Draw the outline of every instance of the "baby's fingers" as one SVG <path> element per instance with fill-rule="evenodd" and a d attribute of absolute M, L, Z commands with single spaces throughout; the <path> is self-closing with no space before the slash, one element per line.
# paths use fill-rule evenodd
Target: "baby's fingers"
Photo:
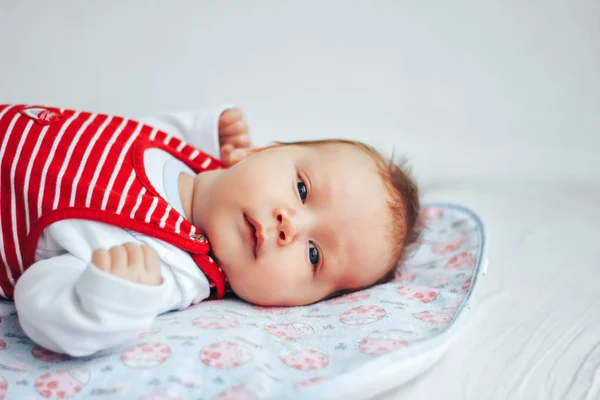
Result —
<path fill-rule="evenodd" d="M 154 285 L 159 285 L 162 281 L 161 273 L 160 268 L 160 259 L 156 251 L 152 247 L 145 245 L 140 247 L 143 254 L 145 269 L 146 269 L 145 284 Z"/>
<path fill-rule="evenodd" d="M 110 271 L 114 274 L 121 276 L 125 275 L 127 270 L 128 264 L 128 252 L 126 247 L 122 245 L 118 246 L 114 246 L 108 250 L 111 260 L 111 267 Z"/>
<path fill-rule="evenodd" d="M 221 147 L 221 159 L 226 162 L 229 158 L 230 153 L 234 150 L 234 146 L 231 144 L 226 144 Z"/>
<path fill-rule="evenodd" d="M 219 125 L 220 127 L 224 127 L 230 125 L 239 120 L 243 119 L 243 112 L 241 109 L 237 108 L 232 108 L 224 111 L 221 115 L 219 119 Z"/>
<path fill-rule="evenodd" d="M 104 249 L 99 249 L 94 251 L 92 255 L 92 264 L 102 270 L 106 272 L 110 272 L 111 266 L 111 259 L 110 255 L 108 251 Z"/>
<path fill-rule="evenodd" d="M 247 133 L 241 135 L 229 137 L 222 140 L 224 146 L 225 145 L 231 144 L 232 145 L 236 148 L 246 148 L 251 147 L 251 142 L 250 135 Z"/>
<path fill-rule="evenodd" d="M 147 245 L 142 245 L 141 248 L 145 262 L 145 267 L 147 271 L 152 272 L 160 271 L 160 260 L 158 255 L 156 251 L 151 247 Z"/>
<path fill-rule="evenodd" d="M 139 265 L 143 265 L 144 259 L 144 255 L 141 246 L 137 244 L 133 243 L 126 243 L 122 246 L 124 246 L 127 252 L 128 258 L 128 266 L 133 267 Z"/>
<path fill-rule="evenodd" d="M 219 136 L 221 141 L 225 141 L 229 138 L 234 136 L 247 135 L 249 131 L 249 127 L 245 120 L 239 120 L 229 125 L 221 127 L 219 131 Z"/>

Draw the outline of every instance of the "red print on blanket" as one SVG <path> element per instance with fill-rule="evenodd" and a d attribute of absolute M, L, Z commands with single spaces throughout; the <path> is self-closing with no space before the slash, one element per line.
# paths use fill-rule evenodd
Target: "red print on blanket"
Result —
<path fill-rule="evenodd" d="M 226 342 L 221 342 L 212 344 L 202 349 L 200 356 L 201 361 L 205 364 L 212 367 L 223 369 L 233 368 L 241 365 L 252 359 L 253 357 L 250 351 L 242 345 L 235 342 L 230 341 Z"/>
<path fill-rule="evenodd" d="M 475 260 L 473 256 L 470 252 L 465 251 L 451 258 L 444 268 L 444 269 L 449 270 L 453 270 L 469 268 L 475 266 Z"/>
<path fill-rule="evenodd" d="M 401 295 L 407 298 L 418 301 L 422 303 L 429 303 L 434 300 L 438 294 L 438 290 L 425 287 L 413 286 L 399 286 L 398 291 Z"/>
<path fill-rule="evenodd" d="M 341 314 L 340 319 L 341 322 L 348 325 L 357 325 L 368 324 L 376 321 L 384 317 L 387 314 L 383 308 L 376 306 L 360 306 L 351 309 Z"/>
<path fill-rule="evenodd" d="M 219 315 L 220 316 L 202 316 L 194 319 L 193 324 L 198 327 L 206 329 L 227 329 L 237 327 L 239 324 L 238 320 L 232 317 Z"/>
<path fill-rule="evenodd" d="M 427 207 L 422 210 L 422 214 L 427 221 L 433 221 L 438 220 L 442 218 L 444 214 L 444 210 L 443 208 L 433 207 Z"/>
<path fill-rule="evenodd" d="M 2 376 L 0 376 L 0 400 L 4 400 L 6 393 L 8 389 L 8 384 L 6 378 Z"/>
<path fill-rule="evenodd" d="M 171 355 L 171 350 L 169 346 L 159 343 L 140 343 L 124 351 L 121 356 L 122 362 L 127 366 L 133 368 L 150 368 L 160 364 L 168 359 Z"/>
<path fill-rule="evenodd" d="M 326 301 L 326 304 L 335 305 L 351 303 L 356 302 L 367 299 L 370 295 L 369 291 L 363 290 L 364 291 L 359 291 L 343 295 L 339 297 Z"/>
<path fill-rule="evenodd" d="M 145 338 L 153 336 L 160 332 L 161 330 L 157 328 L 150 328 L 141 332 L 138 336 L 138 338 Z"/>
<path fill-rule="evenodd" d="M 452 316 L 448 313 L 436 311 L 424 311 L 417 313 L 413 314 L 415 318 L 427 322 L 439 324 L 443 323 L 447 323 L 452 320 Z"/>
<path fill-rule="evenodd" d="M 47 373 L 36 379 L 35 386 L 39 394 L 48 399 L 60 399 L 72 397 L 82 390 L 88 383 L 90 379 L 90 374 L 88 370 L 84 369 L 75 369 L 69 371 L 63 370 Z"/>
<path fill-rule="evenodd" d="M 444 254 L 452 252 L 458 250 L 462 245 L 465 241 L 467 237 L 465 234 L 458 234 L 451 237 L 444 241 L 432 244 L 432 252 L 435 254 Z"/>
<path fill-rule="evenodd" d="M 470 288 L 472 280 L 472 278 L 470 277 L 463 283 L 462 288 L 464 291 L 468 291 Z"/>
<path fill-rule="evenodd" d="M 399 272 L 395 272 L 394 278 L 391 282 L 413 282 L 417 276 L 416 272 L 412 272 L 405 270 Z"/>
<path fill-rule="evenodd" d="M 288 313 L 288 309 L 285 307 L 272 307 L 256 306 L 252 306 L 255 310 L 260 311 L 266 313 L 277 315 L 283 315 Z"/>
<path fill-rule="evenodd" d="M 288 340 L 294 340 L 302 337 L 307 336 L 314 334 L 314 329 L 310 326 L 306 324 L 298 322 L 288 323 L 276 325 L 270 325 L 265 327 L 265 331 L 281 339 Z"/>
<path fill-rule="evenodd" d="M 292 351 L 282 351 L 280 354 L 280 358 L 283 363 L 292 368 L 300 370 L 313 370 L 325 368 L 329 363 L 328 357 L 324 354 L 312 349 L 304 349 L 306 350 Z"/>
<path fill-rule="evenodd" d="M 242 386 L 237 386 L 226 390 L 220 393 L 212 399 L 214 400 L 252 400 L 256 398 L 251 392 Z"/>
<path fill-rule="evenodd" d="M 379 355 L 389 353 L 400 348 L 406 347 L 409 343 L 404 339 L 396 335 L 392 335 L 387 333 L 377 331 L 372 333 L 361 341 L 359 348 L 362 353 L 372 355 Z"/>
<path fill-rule="evenodd" d="M 317 383 L 326 379 L 326 377 L 314 377 L 299 382 L 295 385 L 296 389 L 297 390 L 301 390 L 311 386 Z"/>

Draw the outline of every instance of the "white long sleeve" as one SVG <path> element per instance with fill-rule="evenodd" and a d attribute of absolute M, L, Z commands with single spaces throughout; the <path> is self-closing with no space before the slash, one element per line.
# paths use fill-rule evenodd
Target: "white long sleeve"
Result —
<path fill-rule="evenodd" d="M 218 132 L 218 124 L 220 115 L 231 106 L 223 106 L 221 107 L 199 111 L 170 113 L 162 116 L 145 118 L 140 121 L 181 139 L 215 157 L 220 158 L 220 150 Z"/>
<path fill-rule="evenodd" d="M 150 326 L 156 315 L 171 310 L 185 308 L 208 297 L 210 288 L 206 278 L 186 252 L 159 240 L 103 223 L 75 219 L 54 223 L 45 230 L 44 240 L 40 241 L 38 254 L 55 254 L 60 251 L 64 254 L 41 259 L 28 268 L 18 281 L 15 290 L 15 304 L 24 332 L 37 343 L 51 350 L 75 356 L 84 356 L 134 338 L 144 329 Z M 90 263 L 93 250 L 100 248 L 109 248 L 128 242 L 149 245 L 156 250 L 161 261 L 161 275 L 164 282 L 159 286 L 140 285 L 105 273 Z"/>
<path fill-rule="evenodd" d="M 68 253 L 63 255 L 39 261 L 29 268 L 18 282 L 15 291 L 15 303 L 22 328 L 33 341 L 50 350 L 75 356 L 85 356 L 136 337 L 142 329 L 149 327 L 162 306 L 160 299 L 165 294 L 167 285 L 154 286 L 137 284 L 110 275 Z"/>
<path fill-rule="evenodd" d="M 15 288 L 15 303 L 21 324 L 26 334 L 37 343 L 51 350 L 75 356 L 88 355 L 134 338 L 144 329 L 150 326 L 158 314 L 172 310 L 183 309 L 208 297 L 210 290 L 208 281 L 187 253 L 162 241 L 141 234 L 98 222 L 74 219 L 57 222 L 47 227 L 40 238 L 36 252 L 36 261 L 19 279 Z M 130 242 L 149 245 L 157 251 L 161 260 L 161 273 L 164 283 L 155 287 L 133 283 L 103 272 L 91 264 L 91 255 L 95 249 L 107 248 Z M 171 114 L 163 117 L 146 118 L 143 122 L 166 132 L 200 148 L 210 154 L 218 156 L 219 151 L 218 132 L 218 118 L 225 108 L 209 111 Z M 162 180 L 162 173 L 152 177 L 149 173 L 148 178 L 154 183 Z"/>

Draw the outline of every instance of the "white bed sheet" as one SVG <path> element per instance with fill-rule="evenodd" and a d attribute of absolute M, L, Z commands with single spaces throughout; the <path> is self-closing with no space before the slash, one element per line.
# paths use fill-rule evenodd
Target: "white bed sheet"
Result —
<path fill-rule="evenodd" d="M 379 400 L 459 399 L 464 400 L 511 399 L 600 399 L 600 188 L 591 188 L 526 184 L 471 183 L 449 185 L 427 190 L 426 201 L 452 201 L 470 207 L 483 218 L 488 236 L 488 263 L 487 275 L 474 295 L 473 309 L 462 333 L 457 336 L 449 351 L 436 366 L 410 383 L 379 397 Z"/>

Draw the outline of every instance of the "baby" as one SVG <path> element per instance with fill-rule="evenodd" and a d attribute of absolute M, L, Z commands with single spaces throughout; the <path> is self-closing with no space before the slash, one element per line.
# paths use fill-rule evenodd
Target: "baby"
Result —
<path fill-rule="evenodd" d="M 241 110 L 227 107 L 195 113 L 180 113 L 138 122 L 120 117 L 46 107 L 0 105 L 0 297 L 14 299 L 22 328 L 33 341 L 51 350 L 76 356 L 88 355 L 136 337 L 160 313 L 182 309 L 209 298 L 223 298 L 226 288 L 250 303 L 267 306 L 306 305 L 343 292 L 355 290 L 389 280 L 406 247 L 417 239 L 419 228 L 419 199 L 417 187 L 403 167 L 387 161 L 369 146 L 357 142 L 334 139 L 310 142 L 280 143 L 262 148 L 250 148 L 248 129 Z"/>

